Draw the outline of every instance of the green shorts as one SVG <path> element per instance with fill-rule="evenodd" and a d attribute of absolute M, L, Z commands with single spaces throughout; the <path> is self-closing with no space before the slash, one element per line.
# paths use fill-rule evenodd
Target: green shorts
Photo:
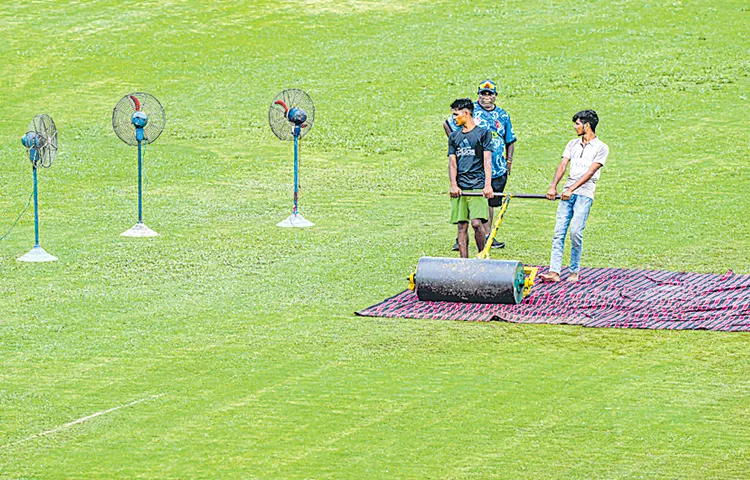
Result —
<path fill-rule="evenodd" d="M 451 223 L 456 224 L 460 222 L 467 222 L 473 219 L 479 219 L 486 221 L 489 217 L 489 208 L 487 199 L 480 196 L 473 197 L 463 196 L 455 198 L 451 197 Z M 466 190 L 466 192 L 482 192 L 482 190 Z"/>

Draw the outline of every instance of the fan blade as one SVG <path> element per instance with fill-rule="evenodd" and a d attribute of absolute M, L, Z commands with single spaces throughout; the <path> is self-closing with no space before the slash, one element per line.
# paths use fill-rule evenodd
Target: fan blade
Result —
<path fill-rule="evenodd" d="M 140 112 L 141 106 L 140 102 L 136 96 L 132 95 L 129 95 L 130 99 L 133 100 L 133 101 L 135 105 L 135 110 Z"/>
<path fill-rule="evenodd" d="M 278 100 L 273 103 L 283 107 L 285 111 L 285 113 L 289 113 L 289 109 L 284 101 L 280 100 Z"/>

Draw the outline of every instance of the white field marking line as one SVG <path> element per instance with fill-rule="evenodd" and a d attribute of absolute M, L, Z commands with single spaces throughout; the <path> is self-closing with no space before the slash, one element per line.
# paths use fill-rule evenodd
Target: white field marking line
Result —
<path fill-rule="evenodd" d="M 83 417 L 50 430 L 44 431 L 10 443 L 0 446 L 0 448 L 4 448 L 11 447 L 24 442 L 56 433 L 67 428 L 80 424 L 97 417 L 111 413 L 120 409 L 130 407 L 149 400 L 158 398 L 165 395 L 165 392 L 140 399 L 127 404 L 121 405 L 104 411 L 100 411 L 90 415 Z"/>

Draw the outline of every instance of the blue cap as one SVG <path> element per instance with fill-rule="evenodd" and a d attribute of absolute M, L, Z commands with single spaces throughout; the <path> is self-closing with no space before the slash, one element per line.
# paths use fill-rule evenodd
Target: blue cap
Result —
<path fill-rule="evenodd" d="M 497 94 L 497 90 L 495 82 L 489 79 L 486 79 L 479 84 L 478 91 L 477 93 L 480 93 L 484 91 L 489 91 L 495 94 Z"/>

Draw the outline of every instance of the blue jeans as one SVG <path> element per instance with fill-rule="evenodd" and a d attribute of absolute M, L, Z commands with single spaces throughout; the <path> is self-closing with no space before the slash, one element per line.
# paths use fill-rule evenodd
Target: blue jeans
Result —
<path fill-rule="evenodd" d="M 566 201 L 561 200 L 557 210 L 555 228 L 550 261 L 550 272 L 561 273 L 565 238 L 569 228 L 572 246 L 571 252 L 570 273 L 578 273 L 580 269 L 580 261 L 582 253 L 582 247 L 583 231 L 594 199 L 588 197 L 574 194 Z"/>

